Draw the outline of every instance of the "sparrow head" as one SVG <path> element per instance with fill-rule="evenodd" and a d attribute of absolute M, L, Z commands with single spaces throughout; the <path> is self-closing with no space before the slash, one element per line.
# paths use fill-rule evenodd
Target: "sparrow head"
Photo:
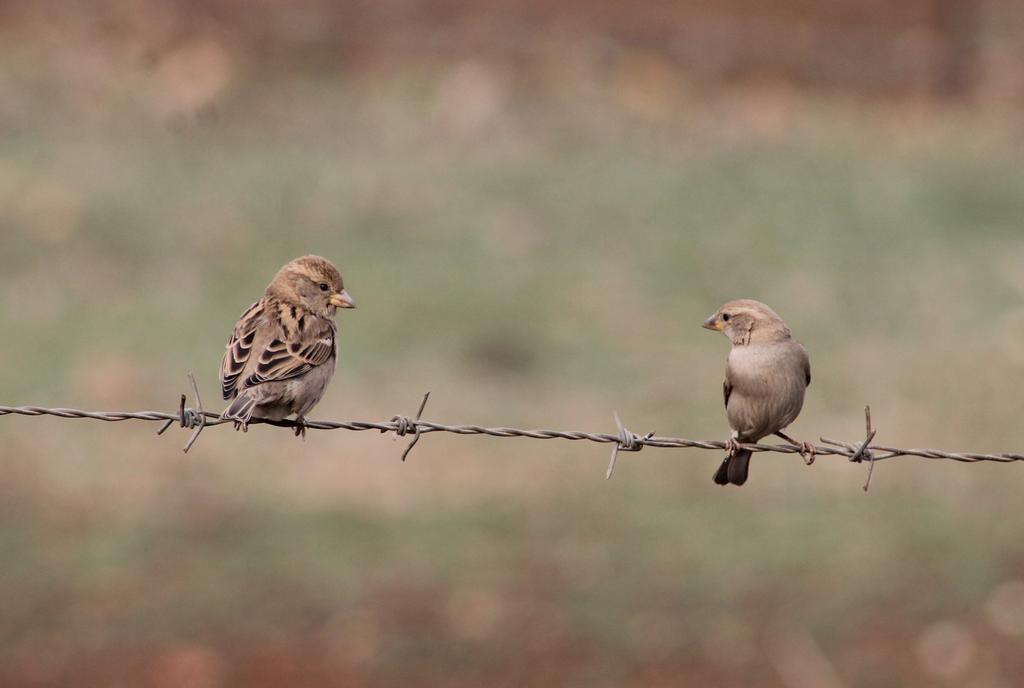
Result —
<path fill-rule="evenodd" d="M 743 345 L 751 343 L 780 341 L 790 337 L 790 331 L 781 318 L 768 306 L 755 300 L 741 299 L 728 302 L 719 308 L 715 313 L 705 320 L 702 326 L 707 329 L 723 332 L 733 345 Z"/>
<path fill-rule="evenodd" d="M 293 305 L 299 306 L 312 313 L 321 317 L 333 317 L 337 308 L 356 308 L 355 302 L 345 289 L 341 275 L 335 266 L 328 260 L 319 256 L 308 255 L 293 260 L 281 268 L 267 289 L 266 294 Z"/>

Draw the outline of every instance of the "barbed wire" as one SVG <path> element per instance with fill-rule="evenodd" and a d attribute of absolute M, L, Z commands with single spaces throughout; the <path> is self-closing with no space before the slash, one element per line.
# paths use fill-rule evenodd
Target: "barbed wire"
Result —
<path fill-rule="evenodd" d="M 853 462 L 869 462 L 868 476 L 863 488 L 867 492 L 875 462 L 898 457 L 914 457 L 970 463 L 986 462 L 1009 463 L 1024 461 L 1024 453 L 1006 453 L 951 452 L 924 448 L 901 448 L 872 444 L 877 431 L 872 425 L 870 406 L 865 408 L 865 438 L 859 442 L 849 443 L 821 437 L 818 445 L 739 443 L 714 440 L 696 440 L 658 435 L 653 432 L 638 436 L 623 425 L 617 413 L 613 414 L 618 433 L 587 432 L 546 429 L 524 429 L 504 426 L 490 427 L 472 424 L 445 424 L 421 419 L 430 392 L 424 396 L 415 418 L 397 415 L 387 421 L 275 420 L 254 417 L 249 423 L 294 428 L 297 432 L 306 429 L 392 432 L 396 439 L 412 433 L 413 438 L 400 457 L 403 462 L 423 434 L 438 432 L 506 438 L 556 439 L 613 444 L 606 477 L 611 478 L 619 452 L 637 452 L 646 447 L 698 449 L 724 451 L 747 450 L 755 452 L 809 455 L 808 464 L 817 456 L 842 456 Z M 187 453 L 204 429 L 236 421 L 221 418 L 219 414 L 204 410 L 194 377 L 189 374 L 197 408 L 186 407 L 187 395 L 181 395 L 177 412 L 145 411 L 90 411 L 68 408 L 48 408 L 36 406 L 0 406 L 0 415 L 49 416 L 67 419 L 89 419 L 111 422 L 135 420 L 164 422 L 156 435 L 161 435 L 176 422 L 182 427 L 194 430 L 182 450 Z"/>

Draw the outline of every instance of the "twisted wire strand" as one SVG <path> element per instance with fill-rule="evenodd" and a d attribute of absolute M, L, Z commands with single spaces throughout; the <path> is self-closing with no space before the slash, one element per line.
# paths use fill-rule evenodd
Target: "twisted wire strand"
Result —
<path fill-rule="evenodd" d="M 545 440 L 556 439 L 613 444 L 620 450 L 636 451 L 645 447 L 698 449 L 722 451 L 726 449 L 726 442 L 713 440 L 695 440 L 650 434 L 639 436 L 623 428 L 617 433 L 609 433 L 504 427 L 489 427 L 472 424 L 452 425 L 395 415 L 392 420 L 380 422 L 348 420 L 307 420 L 304 425 L 307 429 L 392 432 L 399 436 L 414 432 L 418 438 L 422 434 L 442 432 L 460 435 L 479 435 L 504 438 L 518 437 Z M 0 406 L 0 415 L 49 416 L 67 419 L 88 419 L 112 422 L 135 420 L 165 422 L 165 428 L 175 421 L 188 428 L 210 427 L 233 422 L 219 418 L 217 413 L 182 407 L 179 412 L 141 411 L 90 411 L 67 408 L 47 408 L 36 406 Z M 1000 453 L 952 452 L 923 448 L 901 448 L 861 443 L 852 444 L 823 440 L 831 444 L 813 445 L 816 455 L 843 456 L 857 460 L 876 461 L 905 456 L 970 463 L 985 462 L 1010 463 L 1024 461 L 1024 453 Z M 799 454 L 803 448 L 790 444 L 741 444 L 740 448 L 756 452 Z M 265 424 L 281 427 L 297 428 L 299 424 L 292 420 L 273 420 L 253 418 L 250 424 Z"/>

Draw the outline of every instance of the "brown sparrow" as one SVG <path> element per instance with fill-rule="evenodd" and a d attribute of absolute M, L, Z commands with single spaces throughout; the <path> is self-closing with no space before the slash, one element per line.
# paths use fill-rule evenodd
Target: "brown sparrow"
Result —
<path fill-rule="evenodd" d="M 781 318 L 768 306 L 757 301 L 743 299 L 728 302 L 703 323 L 703 327 L 725 333 L 732 345 L 727 361 L 724 385 L 724 396 L 728 421 L 733 434 L 727 444 L 730 452 L 714 475 L 714 483 L 743 485 L 747 479 L 751 452 L 737 448 L 737 443 L 756 443 L 766 436 L 774 434 L 792 443 L 801 445 L 801 453 L 808 463 L 813 462 L 813 445 L 796 442 L 781 432 L 800 414 L 806 389 L 811 380 L 808 354 L 802 345 L 792 338 L 790 331 Z"/>
<path fill-rule="evenodd" d="M 304 417 L 320 400 L 334 372 L 337 354 L 335 314 L 337 308 L 355 308 L 355 303 L 345 289 L 341 275 L 331 262 L 319 256 L 308 255 L 293 260 L 280 269 L 261 298 L 243 313 L 229 338 L 220 371 L 223 399 L 232 401 L 220 418 L 235 420 L 236 429 L 246 430 L 252 416 L 280 421 L 293 413 L 296 417 L 295 435 L 305 435 Z"/>

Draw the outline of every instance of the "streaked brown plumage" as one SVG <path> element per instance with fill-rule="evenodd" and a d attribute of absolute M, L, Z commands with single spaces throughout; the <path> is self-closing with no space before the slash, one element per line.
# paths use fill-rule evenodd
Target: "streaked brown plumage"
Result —
<path fill-rule="evenodd" d="M 295 435 L 304 434 L 303 419 L 321 398 L 334 372 L 337 355 L 335 313 L 337 308 L 355 308 L 354 302 L 345 290 L 341 275 L 331 262 L 319 256 L 307 255 L 294 260 L 282 267 L 265 291 L 264 296 L 243 313 L 229 338 L 220 371 L 223 399 L 233 401 L 220 417 L 236 421 L 236 427 L 245 431 L 252 416 L 278 420 L 294 414 L 299 424 Z"/>
<path fill-rule="evenodd" d="M 742 299 L 728 302 L 702 324 L 705 328 L 723 332 L 732 344 L 727 363 L 724 385 L 724 395 L 728 421 L 731 428 L 730 452 L 714 476 L 715 483 L 743 485 L 747 478 L 751 453 L 731 447 L 733 443 L 755 443 L 771 433 L 793 442 L 781 432 L 798 417 L 802 407 L 805 391 L 811 380 L 809 358 L 803 346 L 791 337 L 790 331 L 781 318 L 768 306 L 757 301 Z M 813 457 L 811 446 L 804 444 L 803 449 Z"/>

